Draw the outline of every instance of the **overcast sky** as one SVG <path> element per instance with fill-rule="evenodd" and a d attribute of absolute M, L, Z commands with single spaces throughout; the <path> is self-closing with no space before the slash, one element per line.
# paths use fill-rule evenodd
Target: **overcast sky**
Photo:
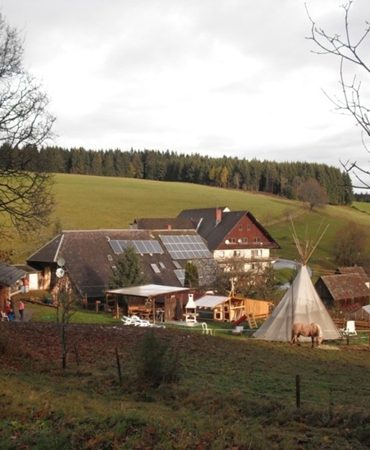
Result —
<path fill-rule="evenodd" d="M 301 160 L 323 162 L 338 166 L 340 159 L 356 158 L 367 165 L 369 158 L 362 146 L 360 132 L 351 118 L 338 114 L 322 90 L 339 95 L 338 64 L 335 58 L 312 54 L 313 44 L 305 38 L 311 31 L 303 0 L 31 0 L 0 0 L 0 10 L 10 24 L 18 28 L 25 40 L 25 65 L 42 83 L 50 98 L 50 110 L 57 118 L 55 144 L 70 147 L 82 146 L 88 149 L 153 149 L 218 156 L 223 155 L 282 161 Z M 344 0 L 306 0 L 311 14 L 328 30 L 340 30 L 342 11 L 339 6 Z M 353 29 L 359 32 L 370 17 L 370 0 L 357 0 L 353 9 Z"/>

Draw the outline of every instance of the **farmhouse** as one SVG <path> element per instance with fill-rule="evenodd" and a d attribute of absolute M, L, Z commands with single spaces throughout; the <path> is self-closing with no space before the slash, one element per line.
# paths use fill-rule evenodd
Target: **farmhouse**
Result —
<path fill-rule="evenodd" d="M 370 291 L 368 281 L 368 277 L 358 268 L 355 270 L 345 270 L 340 268 L 341 273 L 320 277 L 315 285 L 316 290 L 327 307 L 335 311 L 346 312 L 350 312 L 358 310 L 362 306 L 369 304 L 370 298 Z"/>
<path fill-rule="evenodd" d="M 243 265 L 245 271 L 266 267 L 272 262 L 271 250 L 280 248 L 279 244 L 274 240 L 268 232 L 249 211 L 237 211 L 233 212 L 227 207 L 182 210 L 176 219 L 155 219 L 143 218 L 135 219 L 131 227 L 137 229 L 180 229 L 194 229 L 206 242 L 215 259 L 221 267 L 226 267 L 230 260 L 240 261 Z"/>
<path fill-rule="evenodd" d="M 147 282 L 162 285 L 183 287 L 185 279 L 185 266 L 188 261 L 192 261 L 198 270 L 199 282 L 200 287 L 208 287 L 213 283 L 217 265 L 202 238 L 193 230 L 125 230 L 94 230 L 64 231 L 28 258 L 27 264 L 43 272 L 44 288 L 52 288 L 56 283 L 57 259 L 63 257 L 65 264 L 65 268 L 72 284 L 81 297 L 89 299 L 104 299 L 104 293 L 109 287 L 109 282 L 116 267 L 117 260 L 128 246 L 132 246 L 140 259 L 143 272 Z"/>
<path fill-rule="evenodd" d="M 279 245 L 253 215 L 250 211 L 231 211 L 226 207 L 216 207 L 218 208 L 195 209 L 183 210 L 178 216 L 178 218 L 190 220 L 195 227 L 197 231 L 206 241 L 209 249 L 213 254 L 214 257 L 221 266 L 226 266 L 228 260 L 233 259 L 241 261 L 244 265 L 244 270 L 248 270 L 260 268 L 264 268 L 271 263 L 272 259 L 270 253 L 272 249 L 280 249 Z"/>

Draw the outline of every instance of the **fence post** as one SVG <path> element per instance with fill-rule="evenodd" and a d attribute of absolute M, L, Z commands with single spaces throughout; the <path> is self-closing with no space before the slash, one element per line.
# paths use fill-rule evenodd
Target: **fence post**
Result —
<path fill-rule="evenodd" d="M 296 406 L 298 410 L 300 407 L 301 400 L 300 383 L 300 375 L 296 375 L 296 380 L 295 378 L 296 384 Z"/>
<path fill-rule="evenodd" d="M 118 373 L 119 383 L 121 387 L 122 385 L 122 376 L 121 369 L 120 360 L 117 347 L 115 348 L 116 360 Z"/>
<path fill-rule="evenodd" d="M 80 364 L 80 359 L 78 349 L 76 344 L 74 344 L 74 349 L 76 360 L 77 366 L 81 365 Z"/>
<path fill-rule="evenodd" d="M 333 396 L 332 389 L 333 388 L 329 387 L 329 420 L 332 421 L 333 417 Z"/>

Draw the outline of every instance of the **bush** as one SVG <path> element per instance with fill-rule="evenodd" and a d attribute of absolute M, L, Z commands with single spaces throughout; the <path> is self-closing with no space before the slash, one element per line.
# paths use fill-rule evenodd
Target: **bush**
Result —
<path fill-rule="evenodd" d="M 155 335 L 153 330 L 148 330 L 139 342 L 137 352 L 136 369 L 139 383 L 147 385 L 151 387 L 157 387 L 164 383 L 175 383 L 179 381 L 179 356 L 177 351 L 167 342 L 160 341 Z"/>

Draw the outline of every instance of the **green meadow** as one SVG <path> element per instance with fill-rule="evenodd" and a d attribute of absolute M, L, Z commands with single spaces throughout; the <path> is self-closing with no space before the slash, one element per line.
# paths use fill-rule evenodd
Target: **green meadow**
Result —
<path fill-rule="evenodd" d="M 293 218 L 298 234 L 303 238 L 309 235 L 313 240 L 324 226 L 330 225 L 319 247 L 313 257 L 312 264 L 325 269 L 335 268 L 332 251 L 335 246 L 336 233 L 343 225 L 353 222 L 364 228 L 370 236 L 370 214 L 363 213 L 369 205 L 357 202 L 351 207 L 329 206 L 311 211 L 302 203 L 270 195 L 183 183 L 121 178 L 58 174 L 54 178 L 54 190 L 56 205 L 53 217 L 54 224 L 47 229 L 39 232 L 34 236 L 16 238 L 2 245 L 6 248 L 15 248 L 15 261 L 21 262 L 36 249 L 53 237 L 59 229 L 103 229 L 126 228 L 137 217 L 174 217 L 183 209 L 222 206 L 227 206 L 232 210 L 250 210 L 282 247 L 277 254 L 282 257 L 296 258 L 297 254 L 291 235 L 291 217 Z M 366 244 L 370 251 L 370 238 Z"/>
<path fill-rule="evenodd" d="M 366 335 L 363 344 L 339 342 L 313 349 L 307 344 L 298 347 L 283 343 L 262 342 L 246 336 L 205 336 L 198 330 L 157 329 L 152 332 L 139 327 L 71 324 L 68 329 L 69 350 L 67 369 L 61 370 L 59 328 L 54 324 L 25 322 L 12 324 L 0 323 L 0 379 L 2 390 L 0 397 L 0 445 L 1 449 L 119 450 L 123 449 L 192 450 L 248 450 L 281 449 L 300 450 L 333 449 L 369 449 L 370 441 L 368 376 L 370 368 L 368 340 Z M 160 369 L 158 363 L 142 345 L 145 337 L 177 358 L 167 360 L 166 372 L 175 364 L 177 378 L 157 386 L 144 376 L 141 367 L 144 356 L 153 371 Z M 297 408 L 296 375 L 300 376 L 300 404 Z M 118 372 L 117 355 L 122 372 Z"/>

